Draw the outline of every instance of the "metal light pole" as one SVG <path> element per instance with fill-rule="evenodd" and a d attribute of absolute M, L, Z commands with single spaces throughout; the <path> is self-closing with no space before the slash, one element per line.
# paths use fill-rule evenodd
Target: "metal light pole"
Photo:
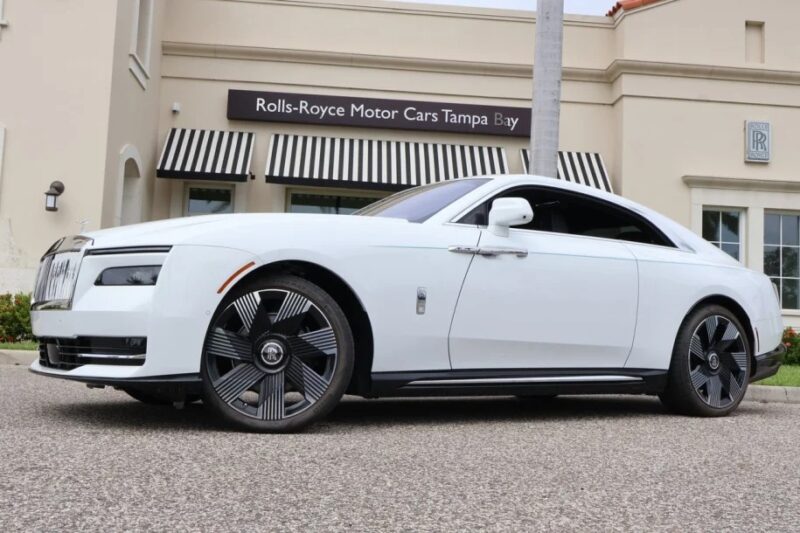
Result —
<path fill-rule="evenodd" d="M 533 78 L 533 101 L 530 144 L 531 161 L 529 167 L 529 173 L 542 176 L 556 178 L 559 140 L 560 105 L 561 97 L 564 0 L 538 0 L 536 22 L 535 54 Z"/>

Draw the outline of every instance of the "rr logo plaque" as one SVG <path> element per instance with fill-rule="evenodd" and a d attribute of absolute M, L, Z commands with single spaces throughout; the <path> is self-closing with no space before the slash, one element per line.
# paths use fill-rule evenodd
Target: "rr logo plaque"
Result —
<path fill-rule="evenodd" d="M 745 162 L 768 163 L 771 158 L 771 149 L 772 139 L 771 124 L 767 122 L 747 121 L 745 126 L 746 134 L 745 139 L 746 143 L 745 158 Z"/>

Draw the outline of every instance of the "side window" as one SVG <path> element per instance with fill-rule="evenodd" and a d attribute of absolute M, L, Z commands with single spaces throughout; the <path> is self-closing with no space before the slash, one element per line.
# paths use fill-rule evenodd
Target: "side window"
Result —
<path fill-rule="evenodd" d="M 495 198 L 508 197 L 519 197 L 527 199 L 533 208 L 534 217 L 531 223 L 516 228 L 523 229 L 586 236 L 673 247 L 674 245 L 657 229 L 643 218 L 621 207 L 576 193 L 543 187 L 523 187 L 508 190 L 477 207 L 459 220 L 459 223 L 482 226 L 487 225 L 490 206 Z"/>

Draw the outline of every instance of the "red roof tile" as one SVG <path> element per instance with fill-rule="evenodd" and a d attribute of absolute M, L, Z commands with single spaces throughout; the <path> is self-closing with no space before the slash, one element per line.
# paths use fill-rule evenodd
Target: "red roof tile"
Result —
<path fill-rule="evenodd" d="M 628 11 L 651 4 L 662 0 L 619 0 L 609 11 L 606 16 L 613 16 L 620 11 Z"/>

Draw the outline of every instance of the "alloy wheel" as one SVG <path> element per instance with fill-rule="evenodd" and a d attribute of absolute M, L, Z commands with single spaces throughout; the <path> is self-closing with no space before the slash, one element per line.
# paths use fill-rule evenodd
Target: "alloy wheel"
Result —
<path fill-rule="evenodd" d="M 336 334 L 328 317 L 307 297 L 295 291 L 280 289 L 265 289 L 245 293 L 228 305 L 217 317 L 209 332 L 205 348 L 205 364 L 213 391 L 221 401 L 240 414 L 262 421 L 279 421 L 295 417 L 319 401 L 330 387 L 336 367 L 338 348 Z"/>
<path fill-rule="evenodd" d="M 691 339 L 688 357 L 691 383 L 700 399 L 708 405 L 717 409 L 724 409 L 739 401 L 745 389 L 748 372 L 748 355 L 744 337 L 734 323 L 724 316 L 713 315 L 706 318 L 695 330 Z"/>

